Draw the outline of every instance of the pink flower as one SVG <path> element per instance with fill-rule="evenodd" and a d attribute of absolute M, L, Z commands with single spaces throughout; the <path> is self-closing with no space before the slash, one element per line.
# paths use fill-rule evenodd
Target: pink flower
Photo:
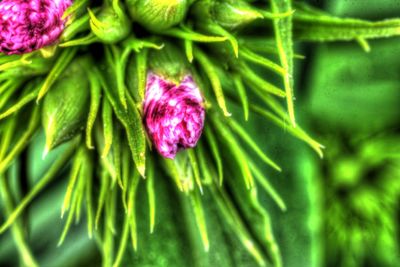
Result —
<path fill-rule="evenodd" d="M 72 4 L 72 0 L 2 0 L 0 3 L 0 52 L 7 54 L 21 54 L 30 52 L 55 43 L 58 39 L 64 28 L 65 21 L 62 18 L 64 11 Z"/>
<path fill-rule="evenodd" d="M 176 84 L 152 73 L 148 73 L 144 106 L 144 120 L 148 133 L 154 144 L 154 145 L 161 155 L 167 158 L 174 158 L 177 152 L 181 149 L 191 148 L 195 146 L 201 135 L 204 124 L 205 114 L 203 99 L 197 86 L 190 75 L 186 75 L 181 81 L 180 84 Z"/>

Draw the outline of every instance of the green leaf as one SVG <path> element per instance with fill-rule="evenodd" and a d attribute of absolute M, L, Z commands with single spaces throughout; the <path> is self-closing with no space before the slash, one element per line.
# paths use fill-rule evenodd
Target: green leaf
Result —
<path fill-rule="evenodd" d="M 253 176 L 252 176 L 251 172 L 247 163 L 246 157 L 242 154 L 242 149 L 236 140 L 232 133 L 226 125 L 224 125 L 224 122 L 212 117 L 213 126 L 217 131 L 219 138 L 223 140 L 224 144 L 231 152 L 231 156 L 236 162 L 238 168 L 239 168 L 246 186 L 249 189 L 254 186 Z"/>
<path fill-rule="evenodd" d="M 203 243 L 204 249 L 207 253 L 209 250 L 209 241 L 205 216 L 202 204 L 200 195 L 199 194 L 196 190 L 194 190 L 189 193 L 189 196 L 192 208 L 194 214 L 196 219 L 196 223 Z"/>
<path fill-rule="evenodd" d="M 222 188 L 218 188 L 210 187 L 212 196 L 222 215 L 227 224 L 228 224 L 237 237 L 245 248 L 255 259 L 259 266 L 266 266 L 266 260 L 264 256 L 259 247 L 251 237 L 243 221 L 242 220 L 238 210 L 236 209 L 226 193 Z"/>
<path fill-rule="evenodd" d="M 201 181 L 199 168 L 195 153 L 193 150 L 194 149 L 190 149 L 186 151 L 189 157 L 190 163 L 193 170 L 195 181 L 201 193 L 202 194 L 203 194 L 203 190 Z"/>
<path fill-rule="evenodd" d="M 114 136 L 113 149 L 112 147 L 113 153 L 113 162 L 115 169 L 115 180 L 112 182 L 118 182 L 118 184 L 123 191 L 124 187 L 122 180 L 122 163 L 121 159 L 123 144 L 122 146 L 121 134 L 117 126 L 115 130 Z"/>
<path fill-rule="evenodd" d="M 83 163 L 82 156 L 83 158 L 83 151 L 81 147 L 76 153 L 74 156 L 74 161 L 70 172 L 70 176 L 67 187 L 62 207 L 61 208 L 61 218 L 63 218 L 64 213 L 69 210 L 71 203 L 71 197 L 73 194 L 75 187 L 76 182 L 78 179 L 79 173 L 81 169 L 81 167 Z"/>
<path fill-rule="evenodd" d="M 210 36 L 199 33 L 193 31 L 188 28 L 181 28 L 183 29 L 176 28 L 172 28 L 161 33 L 163 34 L 174 37 L 192 41 L 197 42 L 211 43 L 214 42 L 223 42 L 227 40 L 227 37 L 223 36 Z"/>
<path fill-rule="evenodd" d="M 99 225 L 100 217 L 102 213 L 106 199 L 109 194 L 110 188 L 110 176 L 107 171 L 103 169 L 100 175 L 100 193 L 98 194 L 97 209 L 95 217 L 95 228 L 97 231 Z"/>
<path fill-rule="evenodd" d="M 13 95 L 18 88 L 22 85 L 22 82 L 20 78 L 16 78 L 18 79 L 10 79 L 4 82 L 0 87 L 0 97 L 1 95 L 0 102 L 0 110 L 4 109 L 3 108 L 7 103 Z M 14 103 L 13 107 L 8 108 L 6 112 L 0 113 L 0 120 L 16 112 L 20 108 L 24 106 L 20 104 L 18 108 L 17 109 Z M 27 86 L 27 91 L 32 91 L 34 87 L 30 86 Z"/>
<path fill-rule="evenodd" d="M 222 160 L 216 137 L 215 138 L 214 134 L 209 127 L 205 127 L 205 131 L 206 137 L 208 142 L 217 167 L 219 180 L 219 184 L 222 186 L 224 174 L 223 176 L 223 169 Z"/>
<path fill-rule="evenodd" d="M 67 67 L 72 60 L 75 55 L 77 51 L 77 49 L 73 48 L 69 49 L 65 49 L 61 54 L 57 60 L 55 64 L 47 76 L 42 86 L 39 91 L 37 99 L 38 103 L 44 96 L 50 88 L 63 72 Z"/>
<path fill-rule="evenodd" d="M 281 128 L 288 131 L 291 134 L 297 138 L 306 142 L 322 159 L 323 155 L 323 151 L 321 150 L 325 147 L 323 145 L 319 143 L 308 135 L 300 126 L 293 127 L 293 125 L 288 125 L 285 121 L 284 119 L 280 118 L 260 107 L 256 105 L 255 105 L 250 108 L 252 109 L 257 113 L 266 118 L 270 120 Z"/>
<path fill-rule="evenodd" d="M 148 160 L 147 174 L 146 189 L 148 197 L 149 213 L 149 223 L 150 233 L 153 233 L 154 231 L 156 215 L 156 198 L 154 180 L 155 180 L 154 173 L 154 165 L 152 160 Z"/>
<path fill-rule="evenodd" d="M 185 39 L 184 41 L 185 53 L 189 62 L 192 63 L 193 59 L 194 59 L 193 50 L 193 42 L 190 40 Z"/>
<path fill-rule="evenodd" d="M 219 106 L 223 112 L 225 116 L 231 116 L 227 109 L 226 104 L 225 98 L 223 92 L 220 79 L 214 67 L 214 65 L 206 55 L 201 50 L 196 48 L 195 51 L 195 59 L 197 59 L 201 65 L 204 70 L 210 81 L 216 97 Z"/>
<path fill-rule="evenodd" d="M 27 234 L 26 234 L 21 220 L 16 220 L 13 224 L 11 229 L 13 236 L 13 238 L 19 253 L 21 261 L 25 266 L 31 267 L 35 267 L 39 266 L 29 246 L 27 238 Z M 9 216 L 12 212 L 14 210 L 13 199 L 9 185 L 7 181 L 7 177 L 0 173 L 0 191 L 2 198 L 3 207 L 7 216 Z"/>
<path fill-rule="evenodd" d="M 276 18 L 273 20 L 275 35 L 275 39 L 278 50 L 280 61 L 282 66 L 285 70 L 285 75 L 283 76 L 283 80 L 286 94 L 287 106 L 290 120 L 293 126 L 296 125 L 293 100 L 294 100 L 293 88 L 294 84 L 293 79 L 293 54 L 292 27 L 292 16 L 288 16 L 283 18 Z M 290 12 L 292 11 L 291 2 L 290 0 L 272 0 L 271 2 L 272 12 L 275 14 L 280 14 Z"/>
<path fill-rule="evenodd" d="M 90 45 L 91 44 L 99 41 L 99 38 L 91 32 L 86 36 L 76 39 L 70 40 L 66 42 L 59 44 L 60 47 L 69 48 L 67 47 L 75 48 L 78 46 Z"/>
<path fill-rule="evenodd" d="M 89 68 L 90 62 L 87 57 L 80 57 L 71 63 L 54 85 L 52 90 L 47 93 L 43 102 L 42 119 L 42 123 L 45 130 L 46 138 L 46 149 L 44 154 L 63 142 L 69 140 L 82 130 L 85 123 L 89 107 L 88 103 L 90 95 L 89 81 L 86 72 L 81 70 Z"/>
<path fill-rule="evenodd" d="M 139 54 L 138 52 L 136 56 L 137 76 L 138 85 L 137 89 L 140 98 L 139 101 L 141 104 L 144 100 L 146 86 L 147 72 L 147 63 L 148 49 L 143 49 Z"/>
<path fill-rule="evenodd" d="M 400 35 L 400 19 L 388 19 L 374 22 L 358 19 L 336 17 L 314 8 L 309 7 L 305 5 L 298 5 L 298 9 L 294 14 L 294 27 L 296 38 L 306 41 L 340 41 L 361 40 L 379 38 L 385 38 Z"/>
<path fill-rule="evenodd" d="M 78 33 L 89 29 L 89 14 L 87 13 L 82 16 L 77 19 L 76 19 L 69 25 L 65 28 L 62 34 L 60 39 L 63 41 L 68 41 L 72 39 Z M 75 5 L 76 1 L 74 1 Z"/>
<path fill-rule="evenodd" d="M 138 110 L 136 105 L 129 95 L 127 95 L 128 99 L 127 100 L 127 111 L 116 99 L 115 92 L 113 92 L 102 76 L 99 74 L 97 74 L 99 79 L 101 79 L 106 95 L 112 106 L 116 115 L 121 122 L 125 129 L 127 136 L 128 141 L 136 167 L 142 177 L 146 176 L 145 175 L 145 160 L 146 142 L 145 131 L 143 127 L 142 122 L 141 116 Z M 107 77 L 111 79 L 110 74 L 106 73 Z M 108 79 L 106 80 L 109 82 L 111 81 Z"/>
<path fill-rule="evenodd" d="M 11 150 L 8 152 L 6 157 L 5 158 L 1 158 L 0 165 L 0 174 L 3 174 L 8 168 L 14 159 L 22 152 L 25 147 L 29 144 L 30 140 L 34 134 L 36 132 L 39 125 L 40 115 L 39 107 L 35 106 L 32 111 L 32 115 L 29 120 L 29 123 L 26 130 L 23 134 L 16 142 L 13 146 Z M 7 149 L 6 146 L 5 149 Z M 1 229 L 0 232 L 1 234 Z"/>
<path fill-rule="evenodd" d="M 105 158 L 108 154 L 111 148 L 113 140 L 113 131 L 114 133 L 113 126 L 113 116 L 112 109 L 111 105 L 106 97 L 103 97 L 102 112 L 103 131 L 104 133 L 104 147 L 102 152 L 101 155 L 102 158 Z"/>
<path fill-rule="evenodd" d="M 276 170 L 281 172 L 281 168 L 263 152 L 252 138 L 247 132 L 247 131 L 240 126 L 234 119 L 232 119 L 227 122 L 231 126 L 232 130 L 236 132 L 253 150 L 260 158 L 262 160 L 267 164 L 274 168 Z"/>
<path fill-rule="evenodd" d="M 285 97 L 286 93 L 282 90 L 274 85 L 268 82 L 255 73 L 254 72 L 248 65 L 242 62 L 238 68 L 237 66 L 237 70 L 243 78 L 244 81 L 248 84 L 252 85 L 252 87 L 267 94 L 270 94 L 275 95 L 281 97 Z"/>
<path fill-rule="evenodd" d="M 26 92 L 24 95 L 11 106 L 6 110 L 0 114 L 0 120 L 1 120 L 17 112 L 28 104 L 36 98 L 38 93 L 38 89 L 37 87 L 36 89 L 34 85 L 28 85 L 24 91 Z M 9 82 L 5 82 L 4 87 L 0 88 L 3 90 L 7 90 L 5 92 L 1 94 L 0 104 L 0 108 L 1 108 L 7 104 L 7 102 L 11 97 L 15 91 L 19 88 L 22 83 L 15 80 L 9 80 Z"/>
<path fill-rule="evenodd" d="M 267 178 L 265 176 L 259 169 L 251 160 L 249 164 L 249 165 L 256 179 L 261 185 L 261 186 L 271 197 L 276 203 L 282 211 L 286 211 L 286 205 L 279 194 L 276 191 L 269 182 Z"/>
<path fill-rule="evenodd" d="M 278 74 L 283 76 L 286 75 L 286 70 L 271 60 L 270 60 L 255 53 L 249 49 L 245 48 L 247 47 L 242 47 L 240 51 L 240 55 L 245 59 L 256 64 L 260 65 L 272 70 Z"/>
<path fill-rule="evenodd" d="M 90 107 L 86 128 L 86 145 L 89 149 L 93 149 L 94 147 L 92 143 L 92 129 L 96 120 L 101 100 L 101 89 L 99 81 L 96 78 L 93 74 L 94 73 L 89 72 L 90 90 L 90 100 L 91 98 Z"/>
<path fill-rule="evenodd" d="M 86 6 L 86 4 L 90 1 L 88 0 L 75 0 L 72 4 L 64 13 L 62 18 L 64 19 L 73 14 L 81 9 L 82 9 L 82 7 Z"/>
<path fill-rule="evenodd" d="M 30 191 L 22 200 L 13 211 L 9 216 L 5 222 L 0 226 L 0 234 L 9 228 L 19 216 L 22 212 L 32 201 L 56 176 L 57 173 L 67 164 L 75 149 L 77 141 L 80 139 L 75 139 L 70 145 L 69 147 L 62 155 L 50 168 L 43 177 Z"/>
<path fill-rule="evenodd" d="M 134 172 L 133 176 L 131 180 L 131 183 L 128 194 L 128 214 L 127 216 L 129 220 L 131 237 L 132 245 L 135 251 L 137 250 L 137 245 L 138 241 L 137 232 L 136 211 L 136 196 L 138 185 L 140 181 L 140 178 L 137 172 Z"/>
<path fill-rule="evenodd" d="M 249 102 L 247 98 L 246 90 L 243 83 L 242 79 L 239 74 L 236 74 L 233 76 L 233 80 L 234 84 L 239 96 L 243 107 L 244 118 L 247 122 L 249 115 Z"/>

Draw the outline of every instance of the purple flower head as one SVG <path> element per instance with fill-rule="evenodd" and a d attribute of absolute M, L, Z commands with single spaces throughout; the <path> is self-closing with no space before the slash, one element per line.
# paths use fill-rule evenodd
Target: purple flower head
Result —
<path fill-rule="evenodd" d="M 21 54 L 30 52 L 52 44 L 57 41 L 64 28 L 64 21 L 62 18 L 64 11 L 72 4 L 72 0 L 2 0 L 0 3 L 0 52 L 7 54 Z"/>
<path fill-rule="evenodd" d="M 190 75 L 184 76 L 179 85 L 150 72 L 147 77 L 146 91 L 144 105 L 144 120 L 148 133 L 156 148 L 162 156 L 173 159 L 179 150 L 194 147 L 201 135 L 204 124 L 205 114 L 203 99 L 199 89 Z"/>

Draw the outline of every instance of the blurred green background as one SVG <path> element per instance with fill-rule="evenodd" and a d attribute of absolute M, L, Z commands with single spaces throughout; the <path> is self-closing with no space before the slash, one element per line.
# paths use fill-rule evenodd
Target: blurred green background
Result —
<path fill-rule="evenodd" d="M 305 55 L 305 59 L 296 61 L 296 99 L 298 120 L 310 134 L 326 147 L 324 156 L 322 160 L 305 145 L 280 129 L 260 122 L 261 118 L 253 116 L 245 127 L 281 166 L 284 171 L 280 173 L 273 172 L 267 167 L 262 168 L 287 204 L 287 211 L 283 212 L 277 208 L 261 189 L 259 193 L 262 202 L 270 211 L 274 232 L 282 254 L 284 266 L 295 267 L 322 266 L 376 266 L 391 267 L 400 266 L 400 205 L 400 38 L 370 41 L 372 51 L 366 54 L 357 43 L 299 44 L 296 52 Z M 224 224 L 218 213 L 212 199 L 206 199 L 205 205 L 207 222 L 210 230 L 211 247 L 207 257 L 201 245 L 191 241 L 197 233 L 187 207 L 178 200 L 182 197 L 171 187 L 169 180 L 159 174 L 157 178 L 157 222 L 155 234 L 148 234 L 147 200 L 143 195 L 138 216 L 139 247 L 136 254 L 129 247 L 122 266 L 255 266 L 255 263 Z M 60 248 L 56 246 L 63 227 L 59 215 L 67 180 L 60 180 L 51 185 L 29 209 L 32 221 L 31 236 L 33 251 L 43 266 L 101 266 L 100 256 L 94 241 L 88 239 L 84 220 L 72 228 L 65 242 Z M 338 16 L 347 16 L 373 20 L 400 16 L 400 0 L 375 1 L 353 0 L 319 1 L 315 0 L 308 2 Z M 18 256 L 10 231 L 0 236 L 0 266 L 18 266 Z M 33 175 L 32 185 L 57 155 L 56 150 L 39 166 L 29 170 Z M 44 137 L 38 136 L 34 146 L 26 156 L 35 162 L 43 149 Z M 143 192 L 146 188 L 139 188 L 138 192 Z"/>

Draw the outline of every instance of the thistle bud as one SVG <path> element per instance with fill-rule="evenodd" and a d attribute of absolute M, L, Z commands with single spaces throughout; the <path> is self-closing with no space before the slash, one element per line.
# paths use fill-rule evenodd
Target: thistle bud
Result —
<path fill-rule="evenodd" d="M 122 9 L 119 8 L 118 12 L 109 6 L 107 6 L 102 9 L 96 18 L 92 12 L 89 13 L 91 18 L 90 22 L 90 26 L 94 34 L 102 41 L 106 43 L 114 43 L 118 42 L 122 40 L 128 36 L 131 30 L 131 23 L 128 18 L 124 13 Z"/>
<path fill-rule="evenodd" d="M 60 144 L 73 138 L 83 126 L 88 112 L 89 92 L 89 82 L 86 74 L 84 70 L 90 67 L 88 57 L 80 57 L 71 63 L 61 76 L 46 95 L 44 99 L 42 114 L 42 120 L 46 138 L 46 152 Z"/>
<path fill-rule="evenodd" d="M 257 19 L 263 18 L 262 14 L 255 9 L 244 1 L 240 1 L 236 0 L 232 1 L 216 1 L 213 8 L 213 17 L 216 22 L 225 29 L 232 30 L 239 28 L 248 24 Z"/>
<path fill-rule="evenodd" d="M 197 0 L 193 6 L 192 11 L 193 15 L 197 18 L 198 24 L 199 22 L 201 27 L 203 22 L 208 25 L 212 22 L 228 30 L 234 30 L 239 28 L 255 20 L 264 17 L 256 9 L 246 2 L 241 0 L 223 0 L 225 1 L 217 0 L 214 1 L 210 0 Z"/>
<path fill-rule="evenodd" d="M 148 133 L 155 147 L 161 155 L 167 158 L 174 158 L 177 152 L 181 149 L 191 148 L 196 146 L 197 142 L 201 135 L 204 124 L 205 114 L 204 103 L 203 98 L 198 87 L 189 71 L 184 72 L 180 66 L 183 65 L 179 62 L 173 65 L 165 51 L 154 52 L 153 59 L 158 53 L 165 60 L 166 70 L 160 71 L 162 60 L 158 60 L 153 66 L 147 76 L 146 90 L 143 110 L 144 122 Z M 169 73 L 173 74 L 172 77 L 164 75 Z"/>
<path fill-rule="evenodd" d="M 71 4 L 71 0 L 32 0 L 28 1 L 24 0 L 4 0 L 0 2 L 0 52 L 7 54 L 19 54 L 28 53 L 54 43 L 57 41 L 64 28 L 65 20 L 62 19 L 63 13 Z"/>
<path fill-rule="evenodd" d="M 184 18 L 188 9 L 190 1 L 186 0 L 126 0 L 126 4 L 132 18 L 146 28 L 152 31 L 158 32 L 169 28 L 181 22 Z"/>
<path fill-rule="evenodd" d="M 187 59 L 177 47 L 170 43 L 164 43 L 164 47 L 160 50 L 153 50 L 149 55 L 149 67 L 153 72 L 159 76 L 163 77 L 167 77 L 167 79 L 172 81 L 178 83 L 189 73 L 190 65 Z"/>

